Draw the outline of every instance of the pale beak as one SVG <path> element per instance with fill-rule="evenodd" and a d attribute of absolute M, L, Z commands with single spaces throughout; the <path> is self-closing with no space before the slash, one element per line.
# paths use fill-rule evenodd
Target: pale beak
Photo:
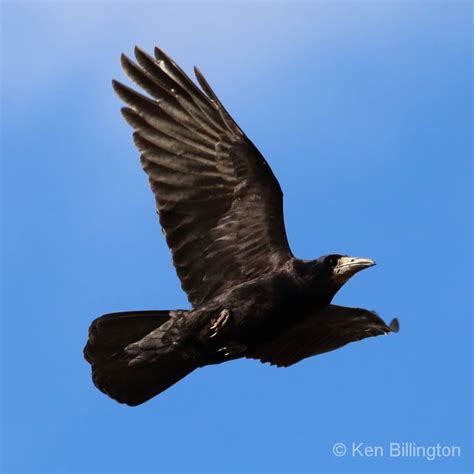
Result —
<path fill-rule="evenodd" d="M 337 264 L 333 270 L 333 277 L 338 280 L 345 282 L 350 278 L 356 273 L 364 269 L 376 265 L 375 261 L 367 258 L 353 257 L 340 257 Z"/>

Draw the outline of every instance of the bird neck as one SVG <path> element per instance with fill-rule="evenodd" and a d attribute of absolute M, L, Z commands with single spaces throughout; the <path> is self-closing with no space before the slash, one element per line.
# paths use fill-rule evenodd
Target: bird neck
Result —
<path fill-rule="evenodd" d="M 340 287 L 332 278 L 326 267 L 317 260 L 302 260 L 294 259 L 292 272 L 297 278 L 301 293 L 301 297 L 304 301 L 308 300 L 308 304 L 320 306 L 324 306 L 330 303 Z"/>

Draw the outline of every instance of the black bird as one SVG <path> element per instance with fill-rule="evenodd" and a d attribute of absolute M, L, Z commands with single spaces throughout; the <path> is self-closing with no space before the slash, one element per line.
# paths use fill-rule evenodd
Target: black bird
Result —
<path fill-rule="evenodd" d="M 129 106 L 122 109 L 123 116 L 134 130 L 133 136 L 155 197 L 160 221 L 178 276 L 192 306 L 189 310 L 136 311 L 103 315 L 92 323 L 84 353 L 91 366 L 94 385 L 118 402 L 136 406 L 155 396 L 197 368 L 241 357 L 255 358 L 284 368 L 305 358 L 339 348 L 353 341 L 398 331 L 397 319 L 388 325 L 373 311 L 331 305 L 334 295 L 354 274 L 375 264 L 373 260 L 334 254 L 311 260 L 296 259 L 291 253 L 284 228 L 281 189 L 267 162 L 231 117 L 197 68 L 195 74 L 202 92 L 162 49 L 155 48 L 154 58 L 136 47 L 136 64 L 123 54 L 120 61 L 126 74 L 150 96 L 142 95 L 114 80 L 115 93 Z"/>

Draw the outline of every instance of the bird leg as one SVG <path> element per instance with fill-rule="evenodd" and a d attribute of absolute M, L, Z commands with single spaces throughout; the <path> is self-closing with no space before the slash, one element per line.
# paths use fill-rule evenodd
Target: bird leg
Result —
<path fill-rule="evenodd" d="M 211 322 L 212 323 L 209 329 L 211 332 L 210 338 L 211 338 L 215 337 L 222 328 L 229 322 L 230 316 L 230 311 L 227 309 L 223 309 L 216 318 L 212 319 Z"/>

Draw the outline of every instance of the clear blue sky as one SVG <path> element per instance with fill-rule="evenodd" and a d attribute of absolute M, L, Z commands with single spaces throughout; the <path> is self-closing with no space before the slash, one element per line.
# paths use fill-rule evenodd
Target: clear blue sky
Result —
<path fill-rule="evenodd" d="M 472 472 L 472 173 L 472 79 L 472 2 L 399 1 L 353 2 L 206 3 L 70 2 L 2 3 L 3 209 L 3 470 L 9 472 L 272 471 L 341 472 Z M 123 310 L 180 308 L 186 305 L 155 215 L 153 198 L 110 83 L 112 78 L 125 79 L 119 65 L 120 52 L 132 53 L 135 43 L 150 51 L 156 43 L 172 55 L 188 72 L 197 64 L 234 117 L 268 159 L 284 190 L 286 224 L 292 249 L 299 257 L 312 258 L 329 252 L 373 257 L 380 265 L 357 276 L 336 296 L 335 303 L 376 309 L 386 320 L 399 317 L 401 334 L 366 340 L 282 370 L 247 359 L 200 370 L 147 404 L 133 409 L 113 402 L 93 387 L 82 351 L 90 321 L 103 313 Z M 442 459 L 334 456 L 331 448 L 337 442 L 386 447 L 389 442 L 460 446 L 462 457 Z"/>

